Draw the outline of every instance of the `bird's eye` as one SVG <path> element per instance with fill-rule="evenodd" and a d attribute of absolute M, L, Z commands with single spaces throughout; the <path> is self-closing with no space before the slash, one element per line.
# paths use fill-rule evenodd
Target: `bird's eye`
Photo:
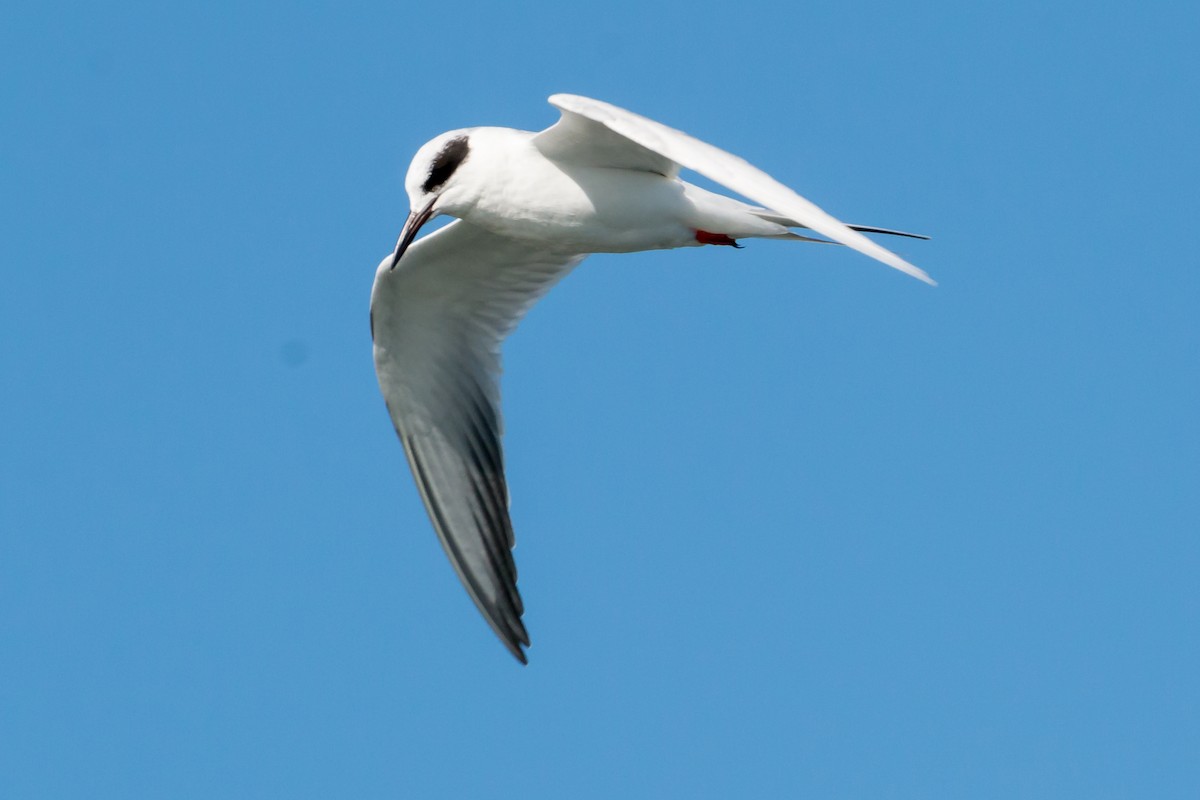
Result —
<path fill-rule="evenodd" d="M 424 192 L 429 193 L 443 185 L 467 157 L 470 149 L 466 135 L 450 139 L 434 159 L 428 176 L 422 187 Z"/>

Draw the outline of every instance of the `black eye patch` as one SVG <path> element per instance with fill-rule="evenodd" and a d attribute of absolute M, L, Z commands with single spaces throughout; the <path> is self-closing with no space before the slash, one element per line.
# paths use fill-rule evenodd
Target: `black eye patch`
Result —
<path fill-rule="evenodd" d="M 429 174 L 422 187 L 423 191 L 428 193 L 443 185 L 468 156 L 469 150 L 468 140 L 466 136 L 461 136 L 450 140 L 437 155 L 434 160 Z"/>

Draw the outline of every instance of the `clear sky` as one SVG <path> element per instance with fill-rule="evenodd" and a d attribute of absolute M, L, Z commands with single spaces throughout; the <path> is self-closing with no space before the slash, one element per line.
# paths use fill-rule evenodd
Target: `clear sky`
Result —
<path fill-rule="evenodd" d="M 1182 3 L 675 3 L 228 3 L 18 4 L 0 27 L 0 790 L 2 798 L 1100 798 L 1200 797 L 1200 266 L 1196 253 L 1200 72 L 1198 11 Z M 930 233 L 934 240 L 887 242 L 942 283 L 936 290 L 845 249 L 777 242 L 590 259 L 537 307 L 506 347 L 507 457 L 532 663 L 520 668 L 480 619 L 437 545 L 377 391 L 366 317 L 371 278 L 408 212 L 401 178 L 415 149 L 441 131 L 469 125 L 549 126 L 557 117 L 544 98 L 559 90 L 594 96 L 666 122 L 748 158 L 842 219 Z"/>

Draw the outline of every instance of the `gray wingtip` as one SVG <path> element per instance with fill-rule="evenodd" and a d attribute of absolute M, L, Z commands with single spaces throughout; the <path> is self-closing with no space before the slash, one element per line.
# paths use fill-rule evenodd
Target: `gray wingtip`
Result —
<path fill-rule="evenodd" d="M 927 273 L 919 268 L 910 266 L 913 270 L 902 270 L 907 274 L 914 277 L 932 287 L 937 287 L 939 283 Z"/>

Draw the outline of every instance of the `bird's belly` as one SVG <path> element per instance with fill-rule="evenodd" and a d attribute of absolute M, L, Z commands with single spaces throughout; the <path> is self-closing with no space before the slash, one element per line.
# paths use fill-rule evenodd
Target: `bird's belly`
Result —
<path fill-rule="evenodd" d="M 516 175 L 499 191 L 482 198 L 463 218 L 504 236 L 529 240 L 543 247 L 577 253 L 624 252 L 673 248 L 695 244 L 695 231 L 683 222 L 687 207 L 680 182 L 654 174 L 611 169 L 581 168 L 567 172 L 552 164 L 546 169 Z"/>

